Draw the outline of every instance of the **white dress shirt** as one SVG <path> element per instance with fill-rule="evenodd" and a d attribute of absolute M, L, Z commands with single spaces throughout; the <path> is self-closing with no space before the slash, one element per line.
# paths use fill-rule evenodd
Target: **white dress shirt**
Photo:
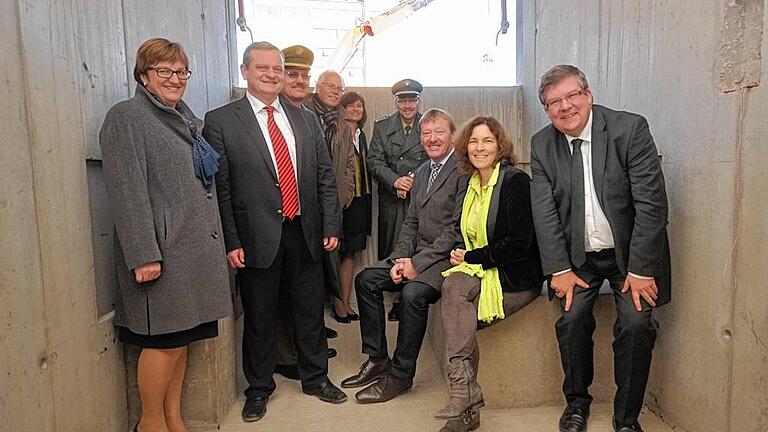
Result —
<path fill-rule="evenodd" d="M 274 119 L 287 144 L 288 149 L 297 185 L 297 194 L 299 194 L 298 185 L 298 179 L 296 155 L 296 140 L 284 109 L 280 102 L 278 97 L 270 105 L 275 108 L 273 114 Z M 267 145 L 268 150 L 276 173 L 278 170 L 276 159 L 268 127 L 268 114 L 265 108 L 267 105 L 246 91 L 246 96 L 251 106 Z M 296 214 L 301 215 L 301 201 L 299 198 L 299 209 Z"/>
<path fill-rule="evenodd" d="M 569 151 L 573 153 L 572 141 L 576 139 L 582 139 L 580 149 L 582 154 L 584 183 L 585 231 L 584 235 L 586 252 L 596 252 L 605 249 L 614 248 L 614 241 L 611 227 L 599 202 L 595 188 L 592 166 L 591 149 L 591 142 L 593 115 L 591 110 L 589 120 L 580 135 L 576 137 L 564 134 L 567 140 Z M 565 273 L 571 269 L 565 269 L 552 275 L 557 275 Z M 645 279 L 649 277 L 629 273 L 636 277 Z"/>
<path fill-rule="evenodd" d="M 296 144 L 294 135 L 291 127 L 284 110 L 277 97 L 270 105 L 275 108 L 273 114 L 275 121 L 287 144 L 294 172 L 298 183 L 298 179 L 296 159 Z M 268 124 L 268 115 L 263 102 L 246 92 L 246 95 L 250 103 L 265 140 L 276 172 L 277 172 L 277 165 L 273 147 L 269 133 Z"/>
<path fill-rule="evenodd" d="M 608 221 L 600 205 L 595 188 L 592 168 L 591 147 L 591 133 L 593 117 L 592 111 L 587 124 L 579 136 L 575 137 L 565 134 L 569 146 L 569 152 L 573 153 L 572 141 L 579 138 L 583 141 L 580 148 L 582 154 L 584 186 L 585 222 L 585 231 L 584 235 L 586 252 L 594 252 L 606 249 L 614 248 L 614 244 L 613 235 Z"/>

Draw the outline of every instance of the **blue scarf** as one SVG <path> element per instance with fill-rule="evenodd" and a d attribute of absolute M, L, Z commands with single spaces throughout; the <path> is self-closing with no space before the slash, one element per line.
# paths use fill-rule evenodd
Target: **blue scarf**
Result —
<path fill-rule="evenodd" d="M 196 176 L 200 179 L 205 187 L 208 188 L 212 185 L 214 176 L 218 172 L 219 166 L 218 161 L 221 157 L 210 144 L 197 131 L 197 127 L 192 122 L 188 121 L 188 125 L 194 141 L 192 149 L 193 155 L 193 162 Z"/>

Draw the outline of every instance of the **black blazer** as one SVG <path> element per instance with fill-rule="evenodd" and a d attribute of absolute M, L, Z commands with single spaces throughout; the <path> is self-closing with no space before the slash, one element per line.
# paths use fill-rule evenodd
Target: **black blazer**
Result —
<path fill-rule="evenodd" d="M 278 252 L 282 229 L 282 199 L 275 169 L 265 140 L 247 96 L 206 114 L 203 135 L 221 156 L 216 184 L 226 251 L 242 247 L 245 253 L 245 264 L 250 267 L 265 268 L 271 265 Z M 315 262 L 322 257 L 322 238 L 341 235 L 341 215 L 331 161 L 322 131 L 313 113 L 282 102 L 296 141 L 297 176 L 302 228 L 308 248 Z"/>
<path fill-rule="evenodd" d="M 502 290 L 508 292 L 531 291 L 540 291 L 544 279 L 532 217 L 530 197 L 530 179 L 526 173 L 510 165 L 502 165 L 498 182 L 493 191 L 486 225 L 489 241 L 489 246 L 465 252 L 464 260 L 470 264 L 481 264 L 484 269 L 498 267 Z"/>

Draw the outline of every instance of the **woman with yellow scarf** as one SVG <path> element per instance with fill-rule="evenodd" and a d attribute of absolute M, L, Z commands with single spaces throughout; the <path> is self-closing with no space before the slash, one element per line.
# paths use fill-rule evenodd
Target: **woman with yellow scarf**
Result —
<path fill-rule="evenodd" d="M 448 361 L 449 403 L 434 416 L 449 420 L 441 432 L 473 430 L 479 426 L 479 408 L 484 405 L 482 393 L 476 379 L 479 359 L 479 351 L 476 334 L 478 327 L 484 328 L 509 316 L 534 300 L 539 294 L 544 280 L 532 218 L 530 196 L 530 179 L 527 174 L 514 166 L 515 160 L 512 143 L 501 124 L 494 117 L 475 117 L 464 126 L 455 145 L 455 152 L 459 169 L 471 175 L 464 200 L 460 225 L 461 244 L 451 252 L 451 263 L 455 266 L 442 273 L 445 277 L 442 288 L 442 316 Z"/>

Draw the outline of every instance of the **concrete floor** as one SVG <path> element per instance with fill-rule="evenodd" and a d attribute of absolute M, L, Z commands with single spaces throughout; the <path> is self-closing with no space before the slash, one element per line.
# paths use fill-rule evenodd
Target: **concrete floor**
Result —
<path fill-rule="evenodd" d="M 420 356 L 413 389 L 384 404 L 362 405 L 355 402 L 353 393 L 359 389 L 345 389 L 350 400 L 340 405 L 327 404 L 301 392 L 300 383 L 275 375 L 277 389 L 270 399 L 266 416 L 256 423 L 243 423 L 240 414 L 243 398 L 232 406 L 225 420 L 218 430 L 223 432 L 266 431 L 371 431 L 438 431 L 444 422 L 433 419 L 433 414 L 444 405 L 447 399 L 444 381 L 432 351 L 424 347 Z M 561 406 L 511 409 L 494 408 L 494 401 L 486 397 L 486 407 L 481 410 L 481 431 L 557 432 L 557 422 L 562 411 Z M 329 346 L 336 348 L 340 354 L 329 362 L 329 372 L 331 380 L 338 385 L 342 379 L 356 372 L 365 358 L 360 352 L 359 324 L 355 323 L 349 324 L 338 324 L 328 315 L 326 322 L 339 332 L 339 338 L 329 340 Z M 611 432 L 611 407 L 606 404 L 593 405 L 589 426 L 589 432 Z M 644 411 L 640 420 L 646 432 L 672 432 L 654 414 Z M 395 322 L 388 325 L 388 337 L 390 352 L 394 350 L 397 328 Z"/>

